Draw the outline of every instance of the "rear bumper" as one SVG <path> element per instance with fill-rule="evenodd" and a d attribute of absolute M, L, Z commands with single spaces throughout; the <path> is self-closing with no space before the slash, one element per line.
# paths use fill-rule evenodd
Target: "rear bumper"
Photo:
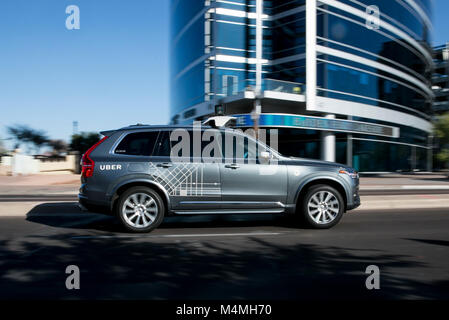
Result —
<path fill-rule="evenodd" d="M 99 213 L 110 213 L 111 211 L 108 204 L 102 203 L 104 202 L 99 202 L 90 200 L 85 196 L 81 194 L 78 194 L 78 201 L 80 208 L 84 211 L 94 212 Z"/>

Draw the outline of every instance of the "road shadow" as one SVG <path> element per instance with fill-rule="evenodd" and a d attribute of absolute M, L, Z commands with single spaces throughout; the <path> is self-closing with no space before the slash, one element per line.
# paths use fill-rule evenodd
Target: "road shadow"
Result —
<path fill-rule="evenodd" d="M 413 177 L 412 180 L 419 182 L 425 182 L 429 181 L 434 182 L 441 182 L 446 183 L 441 185 L 445 185 L 449 183 L 449 178 L 447 177 L 426 177 L 428 178 Z"/>
<path fill-rule="evenodd" d="M 85 229 L 109 232 L 117 232 L 126 233 L 126 231 L 119 223 L 116 218 L 110 215 L 82 211 L 75 203 L 64 202 L 56 203 L 53 202 L 40 204 L 31 209 L 26 216 L 27 221 L 60 228 Z M 248 215 L 220 215 L 174 216 L 165 217 L 164 222 L 158 227 L 162 229 L 179 228 L 222 228 L 275 226 L 291 229 L 306 229 L 308 228 L 292 217 L 287 215 L 265 214 L 250 214 Z"/>
<path fill-rule="evenodd" d="M 52 202 L 40 204 L 32 208 L 26 215 L 26 220 L 32 222 L 59 228 L 88 229 L 112 232 L 121 232 L 123 230 L 114 217 L 108 215 L 83 211 L 78 206 L 76 202 Z"/>
<path fill-rule="evenodd" d="M 424 239 L 417 239 L 407 238 L 403 240 L 407 240 L 414 241 L 418 242 L 435 245 L 442 246 L 444 246 L 448 247 L 449 245 L 449 241 L 444 240 L 440 240 Z"/>
<path fill-rule="evenodd" d="M 437 281 L 426 283 L 402 275 L 414 268 L 426 268 L 425 264 L 415 261 L 413 257 L 402 255 L 390 255 L 381 251 L 356 249 L 300 243 L 279 242 L 279 238 L 264 238 L 249 236 L 227 239 L 152 239 L 106 238 L 79 239 L 71 233 L 62 235 L 30 236 L 16 240 L 0 240 L 0 299 L 175 299 L 179 300 L 202 299 L 262 299 L 287 300 L 302 299 L 306 300 L 423 299 L 449 299 L 449 281 Z M 378 265 L 381 272 L 380 290 L 367 290 L 365 286 L 367 265 Z M 68 265 L 77 265 L 80 269 L 80 290 L 66 290 L 65 285 L 66 277 L 65 270 Z"/>

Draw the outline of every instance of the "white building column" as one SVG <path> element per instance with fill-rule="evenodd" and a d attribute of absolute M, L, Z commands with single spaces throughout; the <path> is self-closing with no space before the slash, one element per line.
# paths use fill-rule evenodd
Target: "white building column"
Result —
<path fill-rule="evenodd" d="M 335 162 L 336 158 L 336 137 L 334 132 L 326 131 L 322 131 L 321 134 L 321 159 L 327 161 Z M 330 114 L 325 116 L 326 118 L 331 119 L 335 119 L 335 115 Z"/>
<path fill-rule="evenodd" d="M 306 3 L 306 110 L 316 110 L 316 97 L 317 75 L 316 45 L 317 27 L 317 0 L 307 0 Z"/>
<path fill-rule="evenodd" d="M 256 96 L 261 94 L 262 84 L 262 59 L 263 55 L 262 53 L 263 47 L 263 36 L 262 34 L 263 30 L 262 26 L 263 4 L 263 0 L 256 0 L 256 39 L 255 37 L 256 43 Z"/>

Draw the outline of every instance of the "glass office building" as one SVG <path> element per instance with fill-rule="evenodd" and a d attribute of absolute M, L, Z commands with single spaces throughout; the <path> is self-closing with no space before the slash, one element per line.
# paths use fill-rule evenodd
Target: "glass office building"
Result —
<path fill-rule="evenodd" d="M 216 105 L 222 105 L 226 114 L 236 115 L 238 127 L 253 127 L 251 112 L 257 112 L 259 127 L 278 130 L 279 151 L 287 155 L 328 160 L 349 164 L 362 172 L 431 170 L 431 110 L 433 95 L 430 82 L 433 65 L 430 43 L 431 16 L 431 0 L 171 0 L 171 123 L 187 123 L 214 115 Z"/>

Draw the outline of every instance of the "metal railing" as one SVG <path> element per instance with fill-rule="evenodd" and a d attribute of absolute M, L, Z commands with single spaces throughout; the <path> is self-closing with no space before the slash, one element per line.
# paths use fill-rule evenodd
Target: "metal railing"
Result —
<path fill-rule="evenodd" d="M 285 93 L 298 94 L 305 94 L 305 86 L 303 83 L 299 83 L 293 82 L 274 79 L 263 79 L 261 91 L 272 91 Z M 256 91 L 255 79 L 246 79 L 230 85 L 220 87 L 217 91 L 217 96 L 226 97 L 237 95 L 245 91 Z"/>

